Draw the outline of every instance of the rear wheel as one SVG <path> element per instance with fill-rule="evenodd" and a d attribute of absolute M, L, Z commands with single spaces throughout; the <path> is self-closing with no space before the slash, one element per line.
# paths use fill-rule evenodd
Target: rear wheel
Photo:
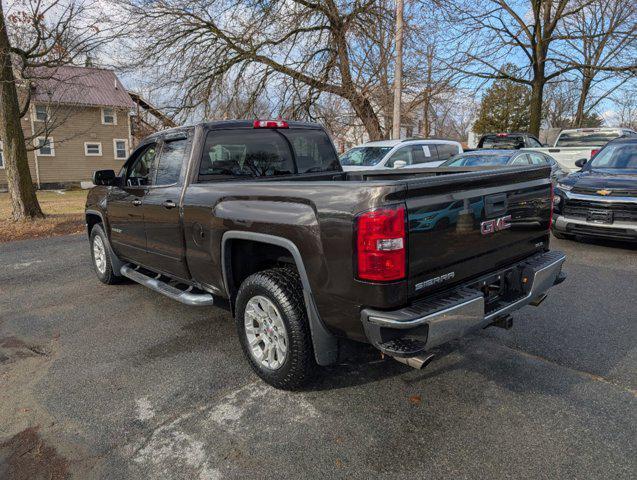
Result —
<path fill-rule="evenodd" d="M 109 245 L 108 240 L 100 224 L 97 224 L 92 228 L 90 238 L 90 244 L 94 270 L 99 280 L 106 284 L 116 284 L 121 279 L 113 270 Z"/>
<path fill-rule="evenodd" d="M 277 268 L 253 274 L 242 283 L 237 296 L 236 309 L 236 325 L 240 341 L 245 354 L 256 374 L 272 386 L 283 389 L 293 389 L 304 385 L 310 378 L 316 367 L 300 280 L 297 272 L 291 269 Z"/>

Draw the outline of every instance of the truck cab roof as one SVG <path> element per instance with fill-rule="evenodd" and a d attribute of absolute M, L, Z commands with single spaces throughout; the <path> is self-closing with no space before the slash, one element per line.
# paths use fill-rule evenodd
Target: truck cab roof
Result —
<path fill-rule="evenodd" d="M 144 138 L 142 143 L 146 143 L 150 140 L 164 137 L 171 134 L 176 134 L 190 130 L 199 126 L 207 130 L 243 129 L 255 129 L 254 124 L 255 120 L 215 120 L 211 121 L 204 121 L 166 129 L 156 132 Z M 320 124 L 312 122 L 290 121 L 285 121 L 288 127 L 281 128 L 313 129 L 324 130 Z"/>

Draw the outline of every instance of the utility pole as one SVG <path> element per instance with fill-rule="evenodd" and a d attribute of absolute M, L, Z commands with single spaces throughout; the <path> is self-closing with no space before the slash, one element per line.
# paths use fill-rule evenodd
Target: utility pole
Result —
<path fill-rule="evenodd" d="M 401 115 L 402 71 L 403 67 L 403 37 L 404 31 L 403 26 L 404 0 L 396 0 L 396 53 L 394 79 L 394 93 L 393 120 L 392 139 L 400 139 Z"/>

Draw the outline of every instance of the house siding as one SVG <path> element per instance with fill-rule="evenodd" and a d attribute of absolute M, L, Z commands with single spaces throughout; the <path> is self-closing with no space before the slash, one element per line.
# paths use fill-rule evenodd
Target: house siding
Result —
<path fill-rule="evenodd" d="M 36 152 L 28 151 L 29 164 L 33 181 L 42 185 L 75 183 L 91 180 L 94 170 L 109 169 L 119 171 L 126 159 L 115 159 L 114 139 L 121 139 L 130 142 L 128 109 L 114 109 L 117 113 L 117 125 L 103 125 L 101 107 L 58 106 L 56 113 L 58 120 L 49 136 L 53 139 L 55 156 L 37 156 L 38 169 L 36 173 Z M 33 121 L 30 115 L 22 119 L 22 126 L 26 137 L 34 137 L 32 125 L 37 133 L 41 127 L 41 123 Z M 100 142 L 102 146 L 102 156 L 85 156 L 85 142 Z M 6 186 L 6 169 L 0 169 L 0 185 Z M 128 152 L 132 148 L 129 143 Z"/>

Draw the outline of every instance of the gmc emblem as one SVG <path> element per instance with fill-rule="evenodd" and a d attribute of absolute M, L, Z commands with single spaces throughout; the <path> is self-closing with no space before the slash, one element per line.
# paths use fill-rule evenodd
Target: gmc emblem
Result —
<path fill-rule="evenodd" d="M 482 235 L 486 235 L 491 234 L 495 232 L 511 228 L 511 222 L 512 218 L 510 214 L 496 219 L 488 220 L 481 222 L 480 227 Z"/>

